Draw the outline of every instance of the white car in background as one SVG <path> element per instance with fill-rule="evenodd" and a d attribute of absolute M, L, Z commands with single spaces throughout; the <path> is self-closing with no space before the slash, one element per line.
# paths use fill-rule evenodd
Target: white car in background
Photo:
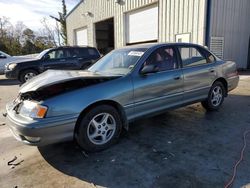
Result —
<path fill-rule="evenodd" d="M 1 51 L 0 52 L 0 75 L 4 75 L 5 69 L 5 65 L 8 63 L 18 60 L 23 59 L 21 60 L 27 59 L 31 59 L 33 56 L 33 59 L 36 54 L 29 55 L 23 56 L 11 56 L 6 53 L 5 53 Z"/>

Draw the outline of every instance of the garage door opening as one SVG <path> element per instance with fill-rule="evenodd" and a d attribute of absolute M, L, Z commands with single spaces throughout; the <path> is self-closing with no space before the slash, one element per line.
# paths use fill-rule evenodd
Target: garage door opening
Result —
<path fill-rule="evenodd" d="M 75 44 L 79 46 L 87 46 L 88 44 L 87 29 L 88 28 L 82 28 L 75 31 Z"/>
<path fill-rule="evenodd" d="M 97 48 L 100 52 L 100 53 L 105 55 L 106 54 L 112 50 L 114 49 L 114 19 L 112 18 L 110 19 L 109 19 L 96 23 L 95 26 L 96 42 Z"/>
<path fill-rule="evenodd" d="M 152 42 L 157 42 L 158 40 L 158 6 L 157 4 L 155 5 L 143 8 L 133 11 L 127 13 L 126 16 L 126 43 L 127 45 Z"/>

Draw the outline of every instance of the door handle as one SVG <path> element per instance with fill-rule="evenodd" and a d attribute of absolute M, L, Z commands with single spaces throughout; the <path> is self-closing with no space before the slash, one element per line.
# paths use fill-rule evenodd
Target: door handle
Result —
<path fill-rule="evenodd" d="M 61 62 L 66 61 L 65 59 L 62 59 L 60 60 Z"/>
<path fill-rule="evenodd" d="M 176 75 L 175 77 L 174 75 L 174 80 L 178 80 L 182 77 L 180 75 Z"/>
<path fill-rule="evenodd" d="M 208 70 L 210 71 L 208 72 L 214 73 L 215 71 L 216 70 L 212 68 Z"/>

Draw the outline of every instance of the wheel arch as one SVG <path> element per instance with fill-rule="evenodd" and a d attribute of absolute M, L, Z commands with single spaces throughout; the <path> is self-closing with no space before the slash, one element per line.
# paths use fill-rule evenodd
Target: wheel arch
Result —
<path fill-rule="evenodd" d="M 221 82 L 225 88 L 225 96 L 229 95 L 228 94 L 228 84 L 225 78 L 221 77 L 217 78 L 213 83 L 214 84 L 216 82 Z"/>
<path fill-rule="evenodd" d="M 36 68 L 32 67 L 30 68 L 25 68 L 21 69 L 18 73 L 18 80 L 20 80 L 22 73 L 28 70 L 32 70 L 37 72 L 39 75 L 39 70 Z"/>
<path fill-rule="evenodd" d="M 103 100 L 101 101 L 100 101 L 93 103 L 88 106 L 83 110 L 81 112 L 78 118 L 77 119 L 74 131 L 74 133 L 77 131 L 80 125 L 80 122 L 82 118 L 84 115 L 85 114 L 95 107 L 102 105 L 108 105 L 114 107 L 117 111 L 122 119 L 120 120 L 122 120 L 122 124 L 123 128 L 126 128 L 124 129 L 128 130 L 128 123 L 127 118 L 125 112 L 123 108 L 118 102 L 111 100 Z"/>

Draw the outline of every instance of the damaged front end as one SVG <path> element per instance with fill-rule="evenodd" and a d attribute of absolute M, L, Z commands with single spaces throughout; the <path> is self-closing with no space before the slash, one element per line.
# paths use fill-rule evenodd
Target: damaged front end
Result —
<path fill-rule="evenodd" d="M 45 117 L 49 107 L 45 106 L 42 101 L 50 98 L 55 97 L 61 94 L 79 89 L 84 88 L 112 80 L 119 77 L 115 76 L 109 76 L 97 75 L 93 73 L 86 72 L 82 72 L 77 74 L 73 71 L 48 71 L 32 79 L 26 83 L 21 87 L 20 92 L 17 98 L 13 102 L 10 107 L 15 113 L 20 115 L 24 117 L 35 119 L 40 119 Z"/>
<path fill-rule="evenodd" d="M 53 97 L 57 95 L 75 90 L 93 85 L 94 85 L 114 79 L 114 77 L 110 78 L 111 77 L 104 77 L 102 78 L 81 78 L 70 80 L 65 81 L 48 85 L 43 86 L 36 90 L 27 91 L 24 93 L 20 93 L 19 96 L 20 100 L 24 101 L 27 100 L 31 100 L 40 101 Z"/>
<path fill-rule="evenodd" d="M 7 104 L 6 107 L 7 114 L 6 119 L 7 124 L 16 139 L 24 143 L 31 145 L 45 145 L 53 143 L 71 140 L 74 138 L 74 129 L 80 112 L 84 107 L 80 105 L 78 107 L 79 99 L 75 96 L 81 96 L 82 99 L 86 93 L 91 94 L 96 90 L 91 90 L 91 87 L 95 89 L 95 86 L 121 77 L 116 75 L 103 75 L 85 71 L 46 71 L 25 83 L 20 89 L 18 97 L 13 101 Z"/>

